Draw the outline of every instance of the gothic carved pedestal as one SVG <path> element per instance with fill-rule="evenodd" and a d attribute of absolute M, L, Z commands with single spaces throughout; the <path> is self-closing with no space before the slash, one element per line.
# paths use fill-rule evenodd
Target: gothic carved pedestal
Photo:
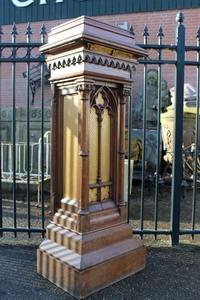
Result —
<path fill-rule="evenodd" d="M 40 274 L 76 297 L 80 299 L 92 293 L 143 269 L 145 265 L 145 249 L 142 242 L 133 239 L 130 225 L 126 224 L 126 206 L 124 202 L 125 113 L 125 107 L 130 95 L 132 83 L 132 70 L 137 58 L 146 54 L 134 45 L 133 36 L 128 32 L 86 17 L 81 17 L 54 28 L 49 35 L 49 43 L 41 49 L 47 54 L 47 61 L 51 70 L 51 81 L 54 87 L 52 142 L 52 200 L 55 208 L 61 206 L 54 215 L 53 220 L 47 228 L 46 239 L 39 247 L 37 257 L 37 269 Z"/>

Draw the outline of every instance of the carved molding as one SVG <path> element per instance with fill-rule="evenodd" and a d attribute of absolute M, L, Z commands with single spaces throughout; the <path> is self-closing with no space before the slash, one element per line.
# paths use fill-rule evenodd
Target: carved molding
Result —
<path fill-rule="evenodd" d="M 121 61 L 117 59 L 107 57 L 103 57 L 96 55 L 91 55 L 87 54 L 84 59 L 83 61 L 89 63 L 95 64 L 98 65 L 105 66 L 113 68 L 120 69 L 127 71 L 131 71 L 132 66 L 128 63 L 124 61 Z"/>
<path fill-rule="evenodd" d="M 131 89 L 125 88 L 124 88 L 122 92 L 123 94 L 123 96 L 127 97 L 131 95 Z"/>
<path fill-rule="evenodd" d="M 76 87 L 76 91 L 81 92 L 89 92 L 94 90 L 94 86 L 92 84 L 84 83 L 77 83 Z"/>
<path fill-rule="evenodd" d="M 94 86 L 92 84 L 84 83 L 77 83 L 76 87 L 76 91 L 80 94 L 82 100 L 89 100 L 89 97 L 91 93 L 94 89 Z"/>
<path fill-rule="evenodd" d="M 98 55 L 83 53 L 85 54 L 80 54 L 68 57 L 60 60 L 54 61 L 55 62 L 49 64 L 48 66 L 50 70 L 54 70 L 73 66 L 83 63 L 83 62 L 102 66 L 106 66 L 111 68 L 118 69 L 131 72 L 133 67 L 133 65 L 128 62 L 110 57 L 105 57 Z"/>
<path fill-rule="evenodd" d="M 123 105 L 127 104 L 128 99 L 127 99 L 131 94 L 131 89 L 127 88 L 123 88 L 120 94 L 120 104 Z"/>

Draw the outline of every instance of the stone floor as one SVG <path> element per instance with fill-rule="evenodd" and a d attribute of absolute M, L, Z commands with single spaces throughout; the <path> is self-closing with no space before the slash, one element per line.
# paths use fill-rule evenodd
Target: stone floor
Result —
<path fill-rule="evenodd" d="M 88 300 L 151 300 L 195 300 L 200 299 L 200 277 L 199 273 L 200 257 L 200 249 L 199 245 L 183 245 L 173 248 L 164 246 L 160 247 L 148 247 L 147 262 L 146 269 L 139 273 L 113 285 L 89 297 Z M 4 239 L 0 241 L 0 299 L 3 300 L 61 300 L 75 299 L 37 274 L 36 269 L 36 252 L 37 244 L 32 244 L 25 241 L 23 243 L 13 239 L 7 245 Z"/>
<path fill-rule="evenodd" d="M 148 239 L 144 240 L 147 247 L 147 262 L 145 270 L 139 273 L 113 285 L 89 297 L 88 300 L 150 300 L 200 300 L 200 275 L 199 271 L 200 261 L 200 240 L 196 237 L 196 241 L 186 240 L 181 240 L 180 246 L 171 248 L 169 245 L 168 237 L 162 237 L 155 243 Z M 41 241 L 40 235 L 36 234 L 32 234 L 31 239 L 27 239 L 27 234 L 18 234 L 16 240 L 11 233 L 6 233 L 0 240 L 0 300 L 69 300 L 74 298 L 37 274 L 36 269 L 36 250 Z M 17 211 L 18 215 L 17 226 L 27 226 L 27 204 L 22 201 L 17 203 Z M 4 226 L 13 226 L 13 205 L 12 201 L 5 201 L 3 209 L 4 222 Z M 32 217 L 31 221 L 32 226 L 37 227 L 41 226 L 40 210 L 32 202 L 31 207 Z M 45 223 L 49 223 L 48 207 L 45 209 L 46 213 Z"/>

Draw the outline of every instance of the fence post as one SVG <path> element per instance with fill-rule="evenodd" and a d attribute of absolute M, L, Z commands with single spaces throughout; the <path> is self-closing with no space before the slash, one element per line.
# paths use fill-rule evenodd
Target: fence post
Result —
<path fill-rule="evenodd" d="M 180 11 L 177 15 L 176 20 L 178 23 L 176 32 L 177 46 L 177 57 L 175 85 L 175 98 L 174 125 L 174 134 L 173 157 L 173 165 L 172 180 L 171 215 L 171 230 L 172 228 L 171 241 L 172 245 L 176 245 L 179 243 L 180 223 L 180 210 L 181 192 L 182 174 L 183 170 L 182 161 L 182 154 L 183 132 L 183 112 L 184 90 L 184 66 L 185 44 L 185 28 L 183 24 L 182 24 L 184 19 L 183 15 Z"/>
<path fill-rule="evenodd" d="M 1 180 L 2 172 L 2 154 L 1 154 L 2 149 L 1 142 L 2 144 L 1 127 L 1 103 L 1 82 L 0 85 L 0 229 L 2 229 L 3 223 L 3 219 L 2 212 L 3 214 L 2 207 L 2 184 Z M 0 45 L 2 41 L 2 37 L 3 33 L 1 25 L 0 26 Z M 2 75 L 1 68 L 1 61 L 0 63 L 0 79 Z M 2 52 L 1 47 L 0 50 L 0 57 L 1 59 Z M 4 236 L 3 235 L 1 230 L 0 233 L 0 237 Z"/>

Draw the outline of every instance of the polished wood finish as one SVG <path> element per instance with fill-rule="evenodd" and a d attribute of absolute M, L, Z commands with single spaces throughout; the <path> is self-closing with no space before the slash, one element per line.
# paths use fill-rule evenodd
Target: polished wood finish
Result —
<path fill-rule="evenodd" d="M 125 107 L 132 83 L 132 70 L 138 57 L 144 55 L 144 51 L 135 46 L 133 36 L 129 33 L 86 17 L 82 17 L 52 29 L 49 38 L 49 43 L 41 48 L 47 55 L 47 62 L 51 70 L 51 81 L 54 87 L 52 134 L 52 192 L 51 197 L 54 207 L 58 209 L 47 229 L 46 239 L 40 246 L 37 253 L 37 269 L 39 273 L 77 298 L 81 299 L 100 289 L 143 269 L 145 265 L 145 249 L 141 241 L 133 239 L 130 225 L 126 224 L 126 207 L 124 201 L 124 165 L 125 147 L 124 143 L 125 119 Z M 92 150 L 90 146 L 92 142 L 92 135 L 91 112 L 95 108 L 94 120 L 97 152 L 94 176 L 90 169 Z M 70 173 L 70 166 L 76 176 L 71 175 L 67 180 L 76 187 L 77 193 L 67 193 L 66 175 Z M 90 190 L 97 192 L 96 201 L 90 201 Z M 73 145 L 66 154 L 67 144 L 74 145 L 74 138 L 77 149 L 73 151 Z M 72 157 L 73 166 L 67 164 Z M 71 111 L 67 107 L 75 109 L 74 116 Z M 70 119 L 68 123 L 65 118 L 67 113 Z M 66 130 L 71 138 L 65 138 Z M 69 127 L 72 127 L 76 124 L 76 131 Z M 104 134 L 105 127 L 109 133 Z M 92 182 L 90 182 L 90 174 L 92 174 Z M 57 207 L 60 200 L 60 208 Z"/>
<path fill-rule="evenodd" d="M 96 232 L 92 232 L 85 235 L 77 235 L 77 233 L 51 223 L 47 228 L 47 239 L 40 245 L 40 249 L 37 253 L 37 269 L 40 274 L 68 292 L 77 298 L 81 299 L 100 289 L 135 273 L 143 269 L 145 265 L 145 249 L 141 242 L 133 239 L 130 226 L 126 224 L 116 226 Z"/>
<path fill-rule="evenodd" d="M 79 184 L 80 188 L 79 205 L 80 210 L 87 211 L 88 207 L 89 188 L 88 184 L 89 166 L 88 155 L 89 157 L 89 126 L 88 124 L 90 99 L 90 95 L 92 88 L 92 86 L 88 84 L 78 84 L 77 88 L 79 95 L 80 106 L 79 113 L 79 124 L 80 128 L 79 133 L 79 140 L 80 148 L 79 157 L 80 157 L 79 161 L 80 171 Z"/>
<path fill-rule="evenodd" d="M 51 210 L 52 216 L 60 206 L 60 200 L 63 196 L 63 181 L 62 177 L 63 171 L 63 164 L 62 160 L 63 154 L 63 137 L 62 133 L 63 115 L 62 110 L 63 112 L 63 102 L 61 98 L 60 92 L 53 83 L 52 86 L 53 97 L 52 102 L 52 113 L 51 136 L 51 173 L 54 174 L 51 178 Z"/>
<path fill-rule="evenodd" d="M 90 109 L 94 108 L 96 113 L 97 131 L 97 167 L 96 182 L 89 185 L 90 189 L 97 189 L 97 201 L 100 202 L 102 201 L 102 189 L 107 188 L 109 189 L 109 195 L 106 200 L 111 199 L 115 199 L 114 189 L 115 185 L 114 179 L 116 175 L 114 171 L 114 165 L 116 165 L 117 158 L 116 154 L 117 128 L 118 121 L 117 110 L 117 99 L 114 94 L 111 88 L 101 86 L 96 88 L 94 92 L 91 96 Z M 105 151 L 104 143 L 109 143 L 109 158 L 107 162 L 106 162 L 109 173 L 109 178 L 103 178 L 102 169 L 104 167 L 103 162 L 106 158 Z M 109 119 L 109 128 L 101 129 L 104 124 L 104 120 L 106 112 L 107 112 Z M 102 140 L 103 136 L 103 130 L 108 130 L 110 133 L 108 140 L 104 141 Z M 98 97 L 102 98 L 102 103 L 98 103 Z M 92 143 L 92 139 L 90 142 Z"/>

